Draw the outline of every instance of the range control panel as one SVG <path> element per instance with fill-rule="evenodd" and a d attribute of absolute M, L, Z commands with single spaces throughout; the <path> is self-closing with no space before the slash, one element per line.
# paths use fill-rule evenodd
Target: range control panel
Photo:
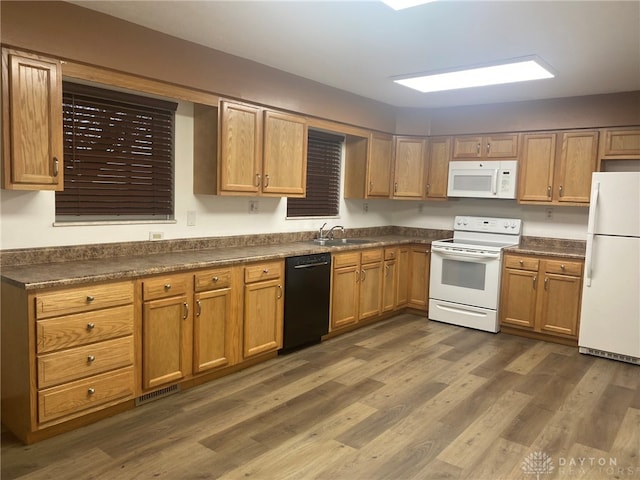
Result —
<path fill-rule="evenodd" d="M 456 216 L 454 219 L 454 230 L 459 231 L 498 233 L 521 234 L 522 219 L 486 217 L 463 216 Z"/>

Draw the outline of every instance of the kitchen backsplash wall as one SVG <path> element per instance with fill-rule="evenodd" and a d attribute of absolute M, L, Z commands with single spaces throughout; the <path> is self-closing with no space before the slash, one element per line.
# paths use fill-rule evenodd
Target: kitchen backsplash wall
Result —
<path fill-rule="evenodd" d="M 550 219 L 546 207 L 519 205 L 513 200 L 452 199 L 445 202 L 427 202 L 376 200 L 341 200 L 340 218 L 286 220 L 286 199 L 280 198 L 225 197 L 193 194 L 193 105 L 186 102 L 180 102 L 176 116 L 176 174 L 175 223 L 119 225 L 55 226 L 55 193 L 0 190 L 0 248 L 4 250 L 24 248 L 138 241 L 149 240 L 149 232 L 162 232 L 165 239 L 195 238 L 307 231 L 316 230 L 326 221 L 330 225 L 341 224 L 349 228 L 361 228 L 391 225 L 448 230 L 452 228 L 454 215 L 479 215 L 523 218 L 524 222 L 524 235 L 531 236 L 565 238 L 582 240 L 586 238 L 588 208 L 552 207 Z M 187 211 L 196 212 L 196 226 L 187 226 Z M 249 203 L 253 200 L 258 200 L 258 213 L 249 213 Z"/>

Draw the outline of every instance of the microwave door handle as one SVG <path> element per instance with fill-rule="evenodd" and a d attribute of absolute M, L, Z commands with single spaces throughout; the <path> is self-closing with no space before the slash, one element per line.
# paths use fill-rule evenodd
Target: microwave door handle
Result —
<path fill-rule="evenodd" d="M 496 169 L 494 169 L 492 173 L 492 193 L 494 196 L 497 195 L 497 182 L 498 170 Z"/>

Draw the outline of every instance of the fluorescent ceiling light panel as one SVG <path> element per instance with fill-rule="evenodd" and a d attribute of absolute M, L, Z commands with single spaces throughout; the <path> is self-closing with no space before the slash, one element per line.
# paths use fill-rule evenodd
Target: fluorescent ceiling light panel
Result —
<path fill-rule="evenodd" d="M 510 63 L 435 74 L 424 74 L 409 78 L 395 79 L 394 82 L 417 90 L 424 93 L 492 85 L 511 83 L 556 77 L 552 73 L 535 60 L 521 60 Z"/>
<path fill-rule="evenodd" d="M 435 1 L 436 0 L 383 0 L 381 1 L 390 7 L 395 10 L 400 10 L 428 3 Z"/>

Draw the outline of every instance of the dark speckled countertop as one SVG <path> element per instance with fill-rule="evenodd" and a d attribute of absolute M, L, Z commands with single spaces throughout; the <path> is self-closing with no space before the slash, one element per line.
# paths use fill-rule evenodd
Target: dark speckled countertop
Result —
<path fill-rule="evenodd" d="M 164 244 L 153 242 L 127 244 L 82 246 L 65 248 L 29 249 L 22 251 L 4 251 L 1 277 L 3 281 L 27 290 L 76 285 L 88 283 L 138 278 L 153 275 L 279 259 L 294 256 L 326 252 L 335 252 L 413 243 L 430 244 L 432 240 L 450 238 L 452 231 L 390 227 L 392 230 L 378 228 L 354 230 L 349 238 L 365 236 L 371 243 L 330 247 L 315 245 L 311 239 L 315 232 L 304 232 L 286 235 L 258 236 L 169 241 Z M 585 259 L 585 242 L 581 241 L 535 237 L 523 237 L 520 246 L 507 248 L 505 252 Z M 259 241 L 271 242 L 262 245 Z"/>
<path fill-rule="evenodd" d="M 586 248 L 586 241 L 537 237 L 523 237 L 519 246 L 506 248 L 503 251 L 507 253 L 526 254 L 541 255 L 553 257 L 560 257 L 580 260 L 584 260 Z"/>
<path fill-rule="evenodd" d="M 274 260 L 294 256 L 326 252 L 337 252 L 357 249 L 381 247 L 406 243 L 418 243 L 431 244 L 432 238 L 409 237 L 401 235 L 387 235 L 376 237 L 367 237 L 372 243 L 331 247 L 319 246 L 310 241 L 305 241 L 259 246 L 240 246 L 160 253 L 38 264 L 2 267 L 2 280 L 27 290 L 76 285 L 86 283 L 138 278 L 145 276 L 227 265 L 243 264 L 251 262 Z"/>

